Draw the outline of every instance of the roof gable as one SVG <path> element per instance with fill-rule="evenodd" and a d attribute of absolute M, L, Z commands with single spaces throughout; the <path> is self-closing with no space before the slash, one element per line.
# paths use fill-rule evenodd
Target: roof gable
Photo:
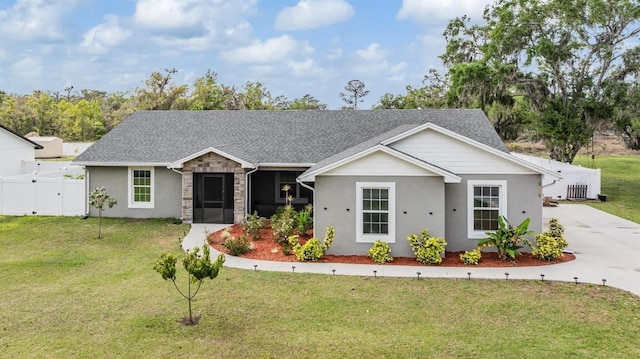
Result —
<path fill-rule="evenodd" d="M 41 149 L 45 148 L 41 145 L 32 141 L 27 138 L 8 128 L 2 125 L 0 125 L 0 131 L 3 131 L 12 136 L 14 136 L 23 142 L 31 146 L 35 149 Z"/>
<path fill-rule="evenodd" d="M 231 155 L 223 151 L 218 150 L 212 147 L 199 151 L 191 155 L 172 163 L 167 166 L 169 168 L 182 168 L 184 164 L 189 161 L 210 153 L 213 153 L 226 158 L 240 164 L 244 168 L 252 168 L 257 167 L 248 162 Z"/>
<path fill-rule="evenodd" d="M 492 174 L 496 173 L 507 174 L 543 174 L 558 177 L 556 173 L 529 162 L 523 161 L 507 153 L 431 123 L 427 123 L 416 127 L 381 142 L 382 144 L 406 153 L 433 164 L 447 169 L 457 174 Z"/>
<path fill-rule="evenodd" d="M 344 175 L 355 176 L 359 175 L 396 176 L 440 176 L 444 178 L 445 183 L 459 183 L 462 178 L 446 170 L 386 146 L 378 144 L 354 154 L 349 155 L 332 163 L 322 166 L 315 166 L 301 175 L 299 179 L 306 182 L 314 182 L 316 176 L 325 175 Z"/>

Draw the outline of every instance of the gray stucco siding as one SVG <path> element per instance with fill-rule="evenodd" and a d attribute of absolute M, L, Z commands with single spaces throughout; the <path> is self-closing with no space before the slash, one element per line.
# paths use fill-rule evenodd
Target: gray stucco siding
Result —
<path fill-rule="evenodd" d="M 154 200 L 154 208 L 129 208 L 128 203 L 128 167 L 104 167 L 87 167 L 89 186 L 89 191 L 99 186 L 104 186 L 109 194 L 117 200 L 118 204 L 103 211 L 103 216 L 108 217 L 149 218 L 180 218 L 182 213 L 181 187 L 182 189 L 181 177 L 179 174 L 170 170 L 165 167 L 154 167 L 154 186 L 153 190 Z M 97 209 L 90 207 L 90 216 L 97 216 Z"/>
<path fill-rule="evenodd" d="M 348 176 L 317 176 L 315 185 L 314 230 L 317 237 L 321 239 L 327 227 L 334 226 L 336 231 L 336 238 L 328 253 L 343 255 L 365 255 L 373 243 L 362 243 L 356 241 L 356 219 L 358 214 L 356 208 L 356 182 L 395 182 L 395 243 L 389 243 L 392 250 L 392 256 L 405 257 L 413 257 L 414 255 L 406 239 L 409 234 L 418 233 L 423 229 L 428 229 L 433 236 L 444 236 L 445 232 L 444 192 L 445 186 L 442 177 L 436 176 L 424 177 Z"/>
<path fill-rule="evenodd" d="M 446 218 L 446 231 L 447 251 L 456 251 L 471 250 L 477 247 L 478 238 L 468 238 L 468 216 L 470 210 L 468 200 L 468 180 L 507 181 L 507 219 L 512 225 L 517 225 L 527 218 L 531 220 L 529 229 L 537 233 L 542 232 L 542 201 L 540 194 L 541 175 L 537 174 L 529 175 L 464 175 L 461 184 L 446 184 L 445 206 Z M 528 246 L 522 249 L 529 252 Z"/>

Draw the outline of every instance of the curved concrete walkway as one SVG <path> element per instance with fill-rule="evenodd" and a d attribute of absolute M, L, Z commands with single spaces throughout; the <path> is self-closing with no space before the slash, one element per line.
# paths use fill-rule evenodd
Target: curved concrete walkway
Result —
<path fill-rule="evenodd" d="M 525 279 L 540 280 L 542 273 L 545 280 L 573 282 L 576 276 L 581 283 L 587 282 L 602 285 L 602 279 L 606 279 L 606 285 L 622 289 L 640 296 L 640 225 L 581 204 L 563 204 L 558 207 L 545 207 L 543 211 L 545 224 L 552 218 L 558 218 L 560 223 L 565 227 L 565 236 L 569 244 L 569 249 L 576 253 L 576 260 L 560 264 L 537 267 L 497 268 L 416 266 L 359 265 L 355 264 L 290 262 L 273 262 L 241 258 L 227 255 L 225 266 L 250 270 L 317 273 L 344 275 L 373 276 L 375 270 L 377 276 L 400 277 L 416 277 L 419 271 L 421 278 L 467 278 L 470 272 L 472 278 L 495 279 L 505 279 L 505 272 L 509 272 L 509 279 Z M 226 227 L 226 225 L 208 224 L 193 224 L 190 231 L 183 241 L 182 247 L 186 250 L 205 244 L 205 230 L 213 232 Z M 218 256 L 218 252 L 212 249 L 212 257 Z"/>

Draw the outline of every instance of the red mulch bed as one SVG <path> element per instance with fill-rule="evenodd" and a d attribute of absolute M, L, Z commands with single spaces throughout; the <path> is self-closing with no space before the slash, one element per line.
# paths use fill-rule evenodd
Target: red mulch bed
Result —
<path fill-rule="evenodd" d="M 281 250 L 279 245 L 274 241 L 272 229 L 267 228 L 262 231 L 260 240 L 252 241 L 253 249 L 240 257 L 244 258 L 273 261 L 292 262 L 297 261 L 294 255 L 284 255 Z M 564 254 L 564 256 L 551 261 L 543 261 L 534 257 L 529 253 L 523 253 L 518 257 L 517 262 L 499 260 L 496 252 L 483 252 L 479 264 L 471 267 L 514 267 L 541 266 L 566 262 L 576 259 L 573 254 Z M 376 264 L 368 256 L 344 255 L 325 255 L 317 262 L 331 263 Z M 464 252 L 446 252 L 442 262 L 437 266 L 462 267 L 466 266 L 460 261 L 459 255 Z M 394 257 L 393 261 L 384 265 L 405 265 L 424 266 L 414 258 L 406 257 Z M 223 230 L 211 234 L 209 238 L 209 242 L 212 247 L 221 252 L 227 253 L 225 249 L 220 245 Z M 233 225 L 227 229 L 231 235 L 237 238 L 243 233 L 240 225 Z M 301 244 L 310 238 L 310 235 L 300 237 Z"/>

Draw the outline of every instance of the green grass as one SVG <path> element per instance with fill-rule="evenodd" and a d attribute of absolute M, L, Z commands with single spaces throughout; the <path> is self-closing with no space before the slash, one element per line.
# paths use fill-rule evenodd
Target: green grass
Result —
<path fill-rule="evenodd" d="M 640 357 L 640 297 L 611 288 L 593 285 L 531 281 L 512 281 L 377 278 L 266 272 L 224 268 L 217 279 L 205 283 L 194 303 L 194 312 L 202 318 L 197 326 L 183 326 L 178 321 L 187 314 L 187 302 L 151 268 L 160 254 L 169 251 L 179 256 L 178 239 L 188 227 L 167 221 L 112 219 L 104 220 L 104 239 L 97 240 L 97 219 L 30 217 L 0 217 L 0 281 L 2 288 L 0 299 L 0 358 L 59 358 L 80 357 L 164 358 L 177 356 L 224 358 L 353 358 L 357 357 L 508 358 L 623 358 Z M 179 269 L 178 279 L 184 286 L 185 272 Z"/>
<path fill-rule="evenodd" d="M 607 195 L 607 201 L 599 203 L 588 203 L 593 207 L 629 220 L 640 223 L 640 156 L 629 155 L 627 156 L 599 156 L 592 160 L 590 156 L 576 156 L 574 164 L 586 167 L 597 168 L 601 168 L 601 192 Z"/>

